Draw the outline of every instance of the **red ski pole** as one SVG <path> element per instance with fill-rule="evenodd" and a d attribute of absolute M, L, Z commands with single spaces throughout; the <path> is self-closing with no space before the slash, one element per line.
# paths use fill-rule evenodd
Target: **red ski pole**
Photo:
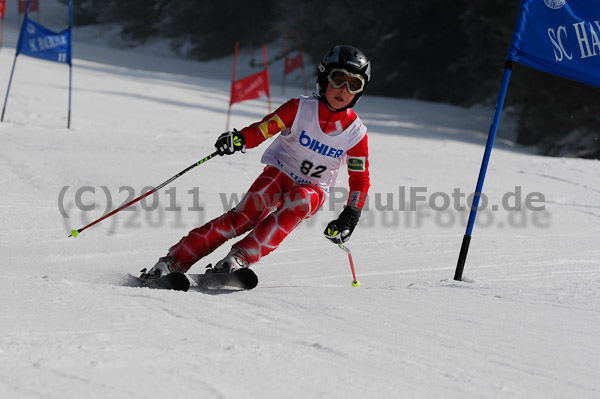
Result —
<path fill-rule="evenodd" d="M 361 281 L 357 280 L 353 261 L 350 249 L 345 246 L 342 244 L 338 244 L 341 249 L 345 251 L 348 255 L 348 257 L 353 277 L 352 286 L 355 287 L 360 287 L 360 282 Z"/>
<path fill-rule="evenodd" d="M 124 209 L 159 190 L 179 177 L 194 168 L 218 155 L 218 151 L 217 151 L 199 161 L 180 172 L 168 180 L 144 194 L 136 198 L 116 209 L 106 215 L 83 227 L 79 229 L 72 230 L 70 235 L 67 237 L 78 237 L 79 233 L 109 217 Z"/>

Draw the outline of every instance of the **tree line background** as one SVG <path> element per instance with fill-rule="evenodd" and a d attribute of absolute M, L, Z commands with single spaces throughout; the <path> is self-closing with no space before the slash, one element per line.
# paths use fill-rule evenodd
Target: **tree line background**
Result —
<path fill-rule="evenodd" d="M 173 49 L 183 56 L 197 60 L 206 60 L 231 55 L 236 40 L 246 47 L 257 47 L 281 38 L 286 29 L 302 33 L 303 51 L 316 61 L 334 44 L 351 44 L 363 50 L 372 61 L 373 78 L 369 90 L 370 94 L 443 102 L 467 107 L 477 104 L 495 104 L 507 52 L 519 4 L 519 0 L 455 0 L 451 1 L 423 0 L 409 2 L 378 0 L 368 2 L 355 0 L 335 1 L 309 0 L 255 0 L 251 2 L 236 0 L 191 0 L 183 1 L 161 0 L 79 0 L 74 3 L 74 23 L 78 25 L 101 24 L 118 24 L 125 39 L 142 42 L 153 37 L 169 38 Z M 573 156 L 600 159 L 600 89 L 537 71 L 515 64 L 504 108 L 515 115 L 517 122 L 517 142 L 524 145 L 537 145 L 544 154 Z"/>

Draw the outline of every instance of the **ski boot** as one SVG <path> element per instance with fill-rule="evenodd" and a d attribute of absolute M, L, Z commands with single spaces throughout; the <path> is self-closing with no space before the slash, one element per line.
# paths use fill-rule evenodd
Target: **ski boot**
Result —
<path fill-rule="evenodd" d="M 221 260 L 213 267 L 212 264 L 208 264 L 206 273 L 229 273 L 233 272 L 238 269 L 243 268 L 249 268 L 249 263 L 244 254 L 241 250 L 232 249 L 226 257 Z"/>
<path fill-rule="evenodd" d="M 158 262 L 147 272 L 145 268 L 140 272 L 142 273 L 140 278 L 149 279 L 157 279 L 165 276 L 173 272 L 185 272 L 179 264 L 171 255 L 167 255 L 167 256 L 159 258 Z"/>

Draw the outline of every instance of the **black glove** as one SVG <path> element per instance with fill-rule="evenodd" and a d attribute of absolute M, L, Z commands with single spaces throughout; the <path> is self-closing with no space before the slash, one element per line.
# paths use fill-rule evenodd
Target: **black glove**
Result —
<path fill-rule="evenodd" d="M 329 223 L 324 231 L 325 237 L 334 243 L 341 244 L 347 241 L 350 237 L 359 219 L 361 213 L 360 209 L 354 206 L 346 206 L 337 219 Z"/>
<path fill-rule="evenodd" d="M 246 152 L 245 147 L 245 137 L 235 129 L 231 132 L 227 132 L 220 135 L 216 141 L 215 146 L 220 156 L 227 155 L 231 155 L 237 151 Z"/>

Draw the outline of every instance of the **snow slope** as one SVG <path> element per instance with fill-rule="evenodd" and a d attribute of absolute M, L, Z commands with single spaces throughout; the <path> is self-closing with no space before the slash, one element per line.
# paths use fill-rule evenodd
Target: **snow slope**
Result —
<path fill-rule="evenodd" d="M 463 283 L 452 280 L 467 215 L 465 211 L 436 210 L 456 190 L 468 195 L 474 187 L 493 110 L 459 108 L 441 104 L 367 96 L 356 107 L 369 129 L 372 185 L 369 206 L 349 243 L 362 287 L 353 289 L 346 255 L 321 237 L 324 225 L 340 211 L 343 200 L 333 200 L 292 234 L 279 249 L 253 266 L 261 284 L 253 292 L 166 292 L 125 286 L 126 275 L 150 266 L 192 228 L 222 213 L 251 183 L 262 168 L 258 160 L 266 145 L 242 155 L 214 159 L 181 177 L 158 195 L 158 202 L 121 213 L 82 233 L 78 239 L 66 238 L 71 229 L 80 228 L 149 186 L 157 185 L 211 152 L 215 137 L 225 129 L 231 60 L 201 64 L 130 53 L 76 42 L 72 129 L 66 129 L 68 71 L 65 66 L 23 57 L 19 58 L 4 123 L 0 124 L 0 221 L 2 272 L 0 277 L 0 398 L 161 398 L 166 397 L 237 398 L 596 398 L 600 396 L 600 248 L 600 163 L 596 161 L 541 157 L 500 138 L 495 145 L 484 191 L 498 211 L 482 211 L 473 236 Z M 232 125 L 241 128 L 266 114 L 265 99 L 234 105 Z M 16 42 L 16 28 L 9 25 L 0 58 L 0 77 L 7 81 L 15 52 L 5 43 Z M 545 210 L 507 211 L 519 189 L 522 199 L 533 193 L 544 198 Z M 228 252 L 228 244 L 191 269 L 196 273 Z M 437 202 L 409 201 L 411 191 Z M 277 72 L 273 72 L 273 94 L 281 93 Z M 510 136 L 510 120 L 503 120 L 503 135 Z M 406 191 L 406 208 L 403 212 L 401 191 Z M 275 95 L 274 107 L 287 100 Z"/>

